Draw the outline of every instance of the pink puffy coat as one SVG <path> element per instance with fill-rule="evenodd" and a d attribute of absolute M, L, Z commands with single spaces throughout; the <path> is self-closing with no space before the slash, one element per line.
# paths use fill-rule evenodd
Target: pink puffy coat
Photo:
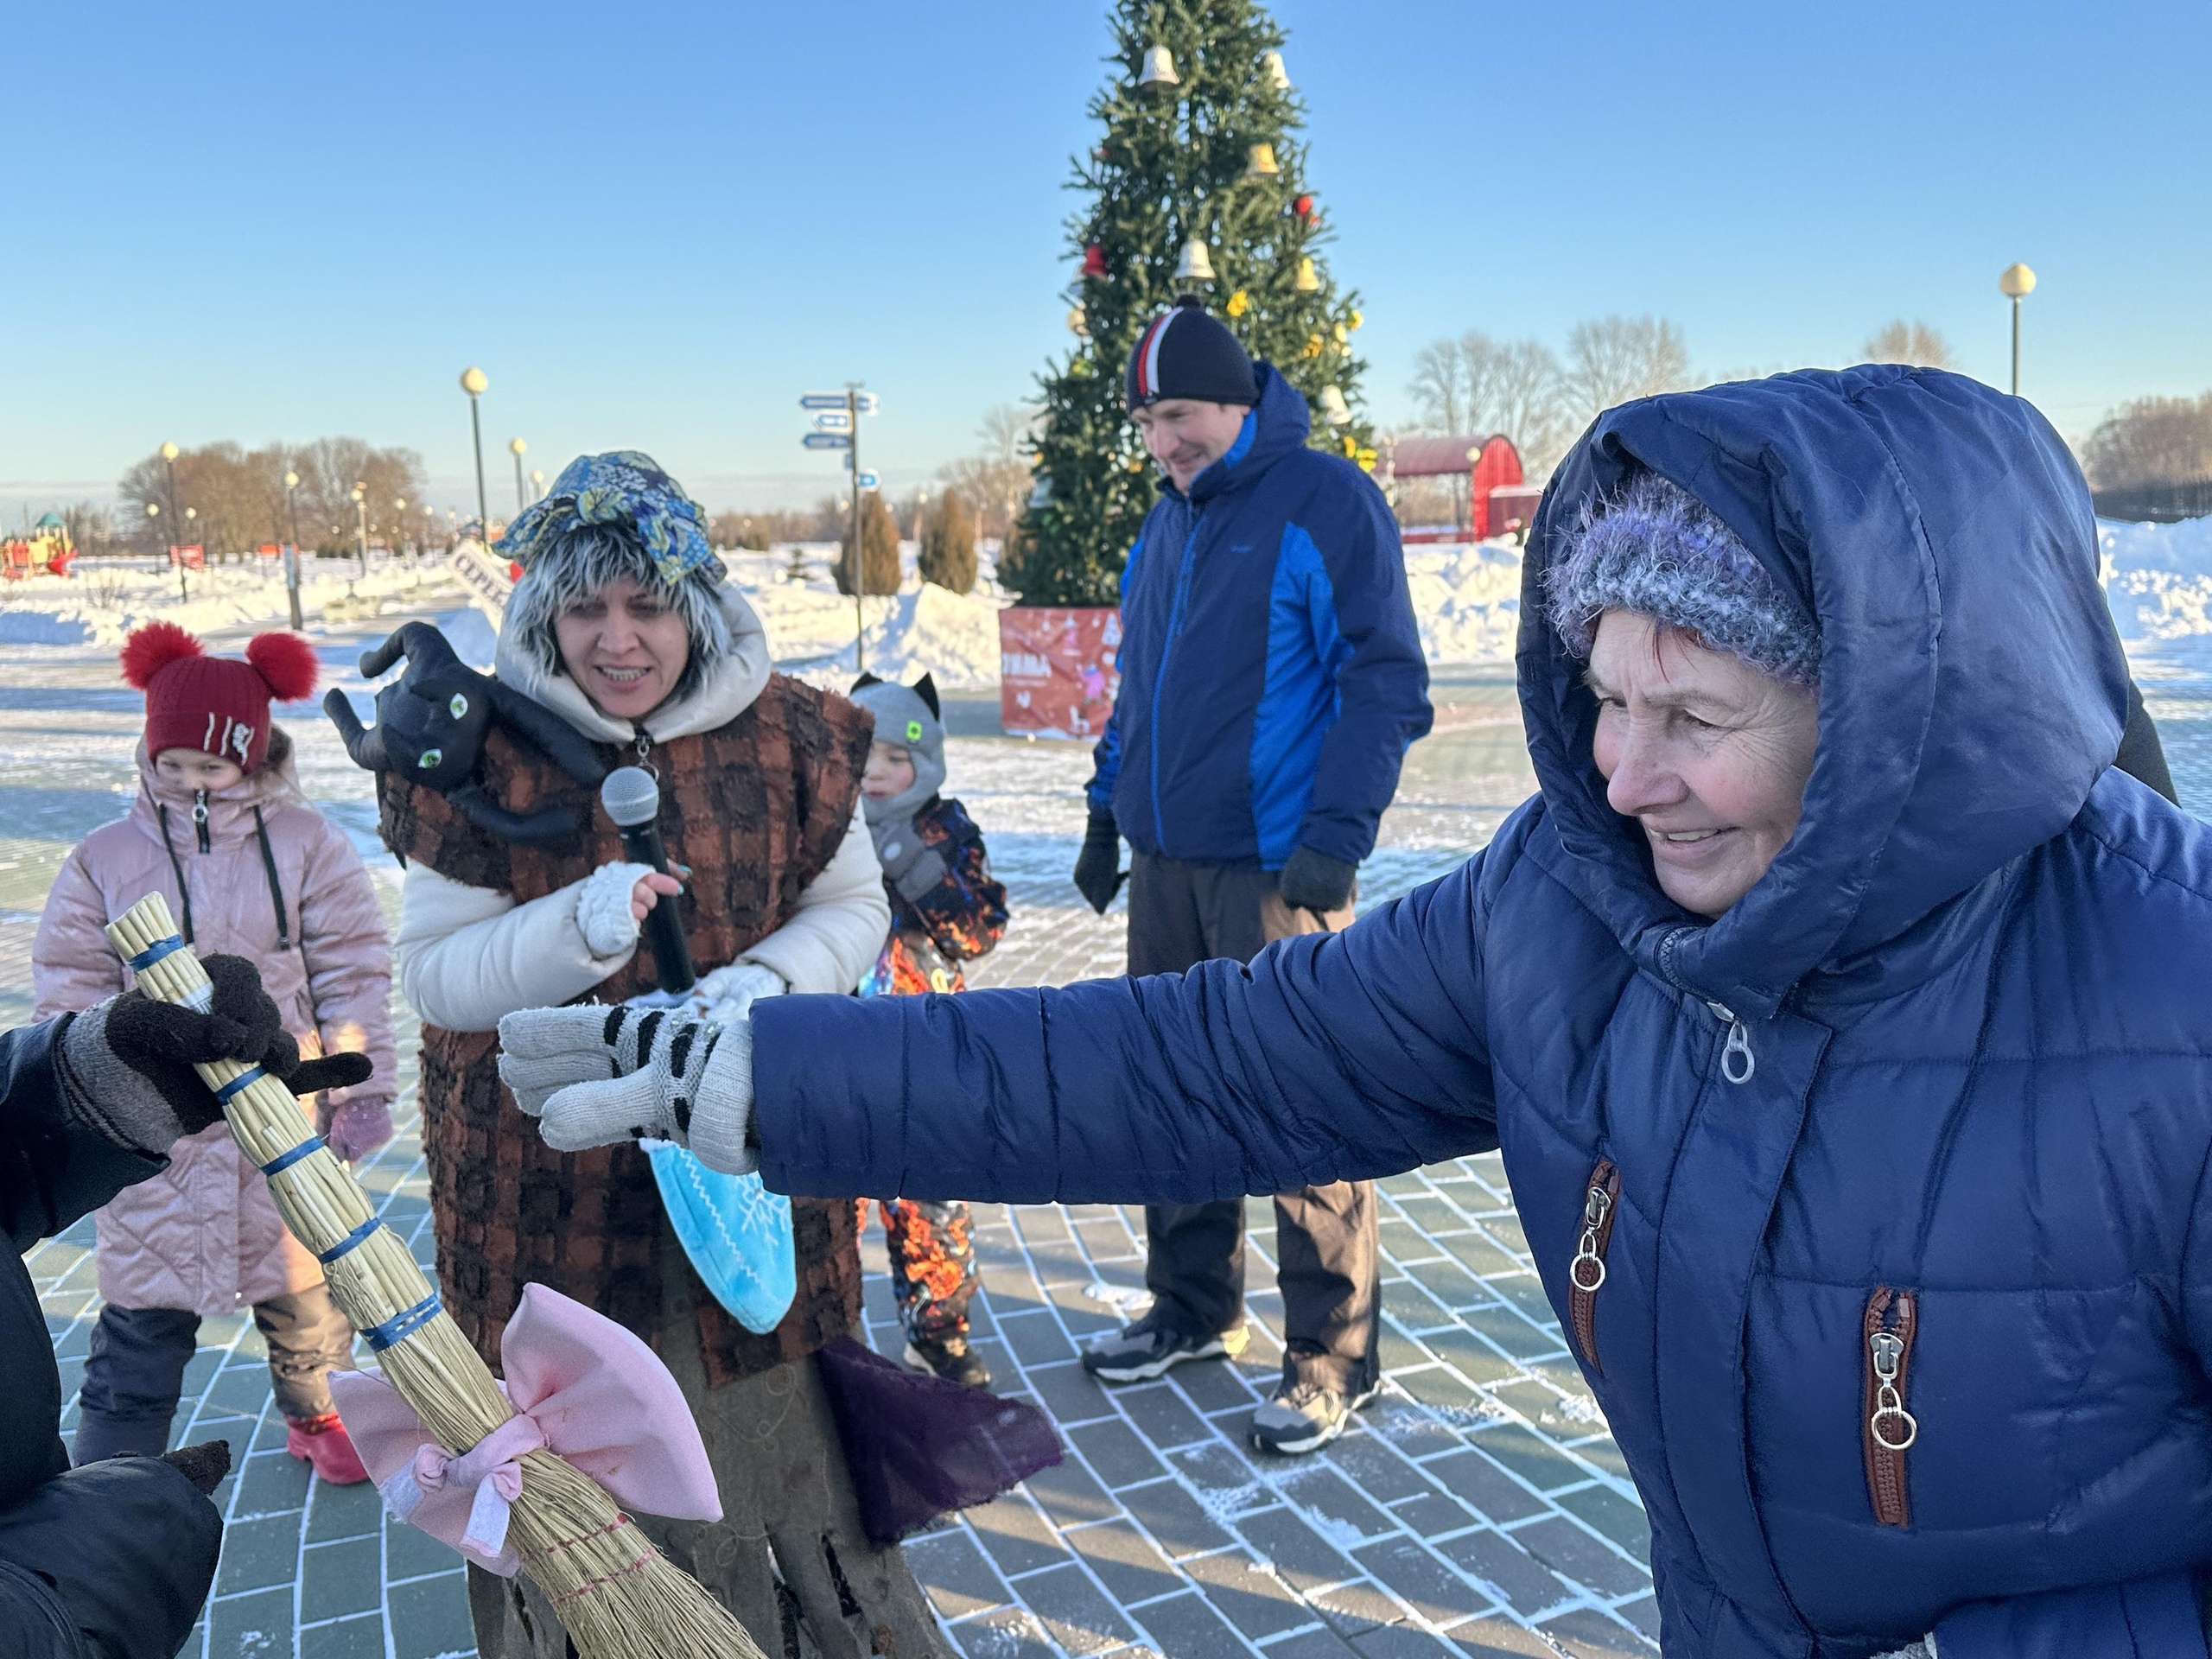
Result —
<path fill-rule="evenodd" d="M 34 945 L 37 1018 L 81 1009 L 127 987 L 129 972 L 104 935 L 104 925 L 149 891 L 162 891 L 181 923 L 188 912 L 196 950 L 242 955 L 255 963 L 304 1054 L 346 1049 L 367 1052 L 377 1070 L 366 1083 L 316 1103 L 318 1128 L 345 1098 L 391 1100 L 395 1056 L 389 1009 L 390 948 L 372 879 L 343 831 L 305 803 L 297 788 L 289 737 L 276 730 L 264 766 L 230 789 L 209 796 L 204 842 L 194 822 L 193 793 L 162 784 L 140 745 L 141 792 L 125 817 L 96 830 L 71 852 L 50 892 Z M 124 1191 L 97 1215 L 99 1290 L 122 1307 L 188 1309 L 207 1318 L 321 1282 L 321 1266 L 284 1229 L 262 1174 L 241 1156 L 224 1123 L 176 1143 L 165 1172 Z M 254 819 L 257 806 L 266 836 L 268 861 Z"/>

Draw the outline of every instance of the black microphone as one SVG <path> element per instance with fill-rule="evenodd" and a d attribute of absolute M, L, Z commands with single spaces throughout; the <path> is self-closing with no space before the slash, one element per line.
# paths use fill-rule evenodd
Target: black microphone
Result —
<path fill-rule="evenodd" d="M 659 786 L 652 773 L 638 766 L 622 766 L 609 772 L 600 790 L 602 806 L 619 830 L 626 860 L 665 873 L 669 867 L 658 826 Z M 660 989 L 675 995 L 690 991 L 697 981 L 677 912 L 678 899 L 663 893 L 644 918 L 643 931 L 652 953 Z"/>

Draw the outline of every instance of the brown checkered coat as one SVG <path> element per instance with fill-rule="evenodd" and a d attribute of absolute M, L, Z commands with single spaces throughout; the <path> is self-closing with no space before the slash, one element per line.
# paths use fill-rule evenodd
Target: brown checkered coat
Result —
<path fill-rule="evenodd" d="M 499 1339 L 526 1282 L 541 1282 L 593 1307 L 658 1345 L 663 1299 L 661 1205 L 647 1158 L 627 1144 L 566 1154 L 549 1148 L 498 1079 L 496 1033 L 456 1033 L 423 1026 L 420 1086 L 439 1268 L 445 1303 L 488 1363 L 497 1364 Z M 663 785 L 662 830 L 670 857 L 693 871 L 680 906 L 693 959 L 702 973 L 728 963 L 790 918 L 804 889 L 826 869 L 849 827 L 871 736 L 868 715 L 844 701 L 777 675 L 745 711 L 721 728 L 658 744 L 648 756 Z M 469 823 L 439 794 L 378 774 L 382 836 L 391 850 L 460 883 L 509 893 L 520 905 L 569 885 L 624 853 L 593 791 L 494 728 L 486 741 L 483 775 L 493 796 L 517 812 L 551 804 L 575 806 L 587 826 L 569 846 L 549 849 L 508 844 Z M 798 1293 L 781 1325 L 764 1337 L 745 1331 L 691 1274 L 698 1338 L 709 1380 L 717 1385 L 814 1352 L 857 1321 L 861 1277 L 851 1203 L 793 1200 Z M 611 1002 L 653 988 L 650 954 L 644 951 L 594 993 Z M 632 753 L 605 747 L 609 765 L 632 762 Z"/>

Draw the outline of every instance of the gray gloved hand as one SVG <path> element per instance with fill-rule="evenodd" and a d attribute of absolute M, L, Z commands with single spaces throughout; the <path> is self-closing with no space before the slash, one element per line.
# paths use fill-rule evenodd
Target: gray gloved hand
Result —
<path fill-rule="evenodd" d="M 912 903 L 944 881 L 950 868 L 941 851 L 924 840 L 912 819 L 893 819 L 868 826 L 885 875 L 894 890 Z"/>
<path fill-rule="evenodd" d="M 546 1144 L 564 1153 L 642 1138 L 665 1140 L 686 1147 L 712 1167 L 733 1173 L 750 1173 L 758 1164 L 747 1141 L 752 1107 L 750 1021 L 707 1025 L 658 1010 L 588 1006 L 512 1013 L 501 1020 L 499 1073 L 523 1112 L 538 1118 Z"/>

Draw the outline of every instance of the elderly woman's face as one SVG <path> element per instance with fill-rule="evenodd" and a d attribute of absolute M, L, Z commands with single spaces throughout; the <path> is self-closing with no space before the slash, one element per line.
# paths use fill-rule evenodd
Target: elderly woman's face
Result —
<path fill-rule="evenodd" d="M 1586 678 L 1600 705 L 1592 752 L 1614 810 L 1637 820 L 1648 839 L 1659 885 L 1671 899 L 1694 913 L 1718 918 L 1760 878 L 1796 827 L 1816 746 L 1817 706 L 1814 693 L 1769 677 L 1732 654 L 1709 649 L 1643 613 L 1615 610 L 1600 619 Z"/>
<path fill-rule="evenodd" d="M 671 696 L 688 664 L 690 641 L 682 615 L 632 578 L 625 575 L 565 612 L 555 620 L 554 632 L 563 662 L 569 675 L 602 712 L 616 719 L 639 720 Z"/>

